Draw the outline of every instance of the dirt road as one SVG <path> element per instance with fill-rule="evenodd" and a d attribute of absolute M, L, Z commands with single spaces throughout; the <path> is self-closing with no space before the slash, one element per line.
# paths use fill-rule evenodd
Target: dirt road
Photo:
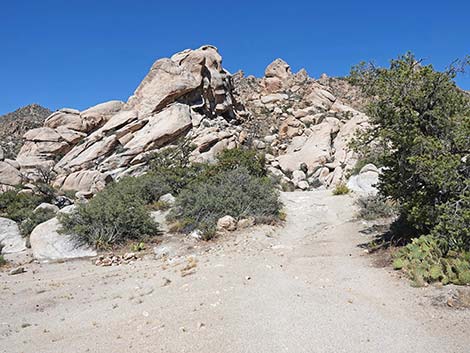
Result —
<path fill-rule="evenodd" d="M 28 264 L 26 273 L 14 276 L 0 272 L 0 352 L 193 352 L 204 353 L 231 352 L 235 353 L 316 352 L 470 352 L 470 311 L 431 306 L 431 300 L 439 290 L 434 288 L 414 288 L 389 270 L 371 266 L 372 258 L 357 246 L 367 240 L 359 231 L 364 226 L 352 220 L 355 213 L 351 196 L 332 196 L 330 191 L 283 193 L 288 218 L 284 228 L 260 227 L 227 235 L 213 243 L 206 244 L 186 242 L 174 251 L 185 255 L 167 260 L 144 259 L 133 264 L 114 267 L 97 267 L 88 260 L 54 264 Z"/>

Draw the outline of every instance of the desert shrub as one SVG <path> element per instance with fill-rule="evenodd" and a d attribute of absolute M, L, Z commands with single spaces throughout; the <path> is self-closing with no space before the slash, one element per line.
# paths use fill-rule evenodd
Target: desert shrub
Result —
<path fill-rule="evenodd" d="M 47 221 L 56 216 L 56 212 L 48 209 L 38 209 L 37 211 L 31 212 L 29 216 L 20 223 L 19 228 L 21 233 L 24 237 L 29 236 L 36 226 Z"/>
<path fill-rule="evenodd" d="M 352 70 L 350 79 L 355 84 L 359 85 L 370 98 L 368 112 L 371 119 L 369 128 L 359 134 L 354 143 L 357 149 L 366 155 L 371 146 L 382 145 L 384 153 L 379 159 L 384 168 L 378 187 L 383 196 L 391 198 L 400 205 L 400 215 L 416 230 L 409 234 L 426 235 L 430 234 L 439 239 L 444 258 L 449 250 L 462 251 L 470 251 L 469 227 L 470 215 L 469 207 L 470 191 L 470 99 L 454 82 L 455 77 L 470 62 L 470 58 L 441 72 L 436 71 L 432 65 L 425 65 L 409 53 L 391 61 L 390 68 L 383 68 L 362 64 Z"/>
<path fill-rule="evenodd" d="M 356 203 L 358 206 L 358 217 L 362 219 L 369 220 L 373 220 L 381 218 L 387 218 L 392 217 L 396 215 L 398 211 L 397 207 L 391 200 L 378 196 L 367 196 L 365 197 L 361 197 L 357 199 Z"/>
<path fill-rule="evenodd" d="M 73 234 L 77 243 L 88 244 L 98 248 L 104 248 L 131 240 L 139 241 L 158 232 L 158 226 L 151 217 L 142 193 L 142 189 L 137 186 L 139 179 L 126 178 L 119 182 L 110 184 L 87 203 L 79 205 L 72 213 L 59 215 L 59 219 L 62 225 L 62 232 Z"/>
<path fill-rule="evenodd" d="M 345 183 L 340 183 L 336 185 L 333 191 L 333 195 L 344 195 L 349 193 L 351 191 Z"/>
<path fill-rule="evenodd" d="M 237 219 L 253 217 L 259 221 L 273 220 L 278 219 L 281 206 L 278 193 L 270 179 L 266 177 L 258 177 L 251 174 L 249 170 L 243 167 L 221 172 L 210 177 L 203 182 L 191 184 L 176 197 L 175 207 L 171 213 L 170 218 L 180 222 L 180 229 L 187 232 L 197 228 L 206 233 L 213 231 L 219 218 L 229 215 Z"/>
<path fill-rule="evenodd" d="M 4 193 L 0 194 L 0 214 L 4 216 L 17 222 L 21 222 L 31 217 L 34 212 L 34 209 L 41 203 L 45 201 L 41 196 L 28 193 L 21 193 L 19 189 L 17 190 L 11 190 Z"/>
<path fill-rule="evenodd" d="M 254 150 L 238 148 L 233 149 L 227 149 L 221 152 L 217 157 L 216 170 L 220 172 L 232 170 L 240 168 L 244 168 L 251 175 L 259 177 L 263 177 L 267 174 L 265 166 L 266 162 L 265 159 L 264 154 L 261 154 Z"/>
<path fill-rule="evenodd" d="M 158 201 L 161 196 L 171 191 L 171 188 L 161 176 L 151 172 L 144 175 L 136 177 L 131 176 L 123 178 L 113 185 L 112 187 L 118 189 L 122 194 L 131 195 L 139 199 L 145 204 L 151 204 Z"/>
<path fill-rule="evenodd" d="M 451 251 L 444 253 L 439 239 L 431 236 L 422 236 L 415 239 L 409 244 L 399 250 L 395 256 L 393 263 L 394 268 L 398 270 L 403 270 L 406 275 L 412 280 L 415 286 L 422 286 L 427 283 L 436 282 L 440 282 L 444 284 L 452 283 L 462 285 L 470 283 L 470 252 L 459 252 Z"/>
<path fill-rule="evenodd" d="M 166 187 L 168 191 L 174 195 L 191 183 L 195 181 L 205 172 L 208 167 L 206 164 L 191 163 L 190 159 L 190 155 L 192 148 L 189 141 L 184 140 L 175 146 L 170 146 L 151 155 L 149 158 L 150 173 L 156 178 L 158 178 L 159 182 Z"/>

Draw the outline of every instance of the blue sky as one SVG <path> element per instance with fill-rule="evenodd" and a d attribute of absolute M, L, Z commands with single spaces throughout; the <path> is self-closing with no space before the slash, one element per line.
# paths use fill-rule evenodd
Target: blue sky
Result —
<path fill-rule="evenodd" d="M 224 59 L 224 65 L 231 73 L 241 69 L 247 74 L 262 75 L 266 66 L 277 57 L 284 58 L 295 72 L 303 67 L 315 78 L 324 72 L 332 76 L 346 75 L 352 65 L 366 59 L 384 65 L 392 58 L 409 50 L 441 69 L 455 59 L 470 53 L 470 28 L 469 24 L 470 0 L 386 1 L 369 0 L 357 1 L 302 1 L 298 0 L 282 1 L 150 1 L 65 0 L 61 1 L 37 0 L 0 0 L 0 115 L 31 103 L 38 103 L 53 110 L 65 107 L 82 109 L 107 100 L 116 99 L 127 100 L 155 60 L 186 48 L 195 48 L 205 44 L 212 44 L 218 47 Z M 470 90 L 470 74 L 458 78 L 458 83 L 464 88 Z"/>

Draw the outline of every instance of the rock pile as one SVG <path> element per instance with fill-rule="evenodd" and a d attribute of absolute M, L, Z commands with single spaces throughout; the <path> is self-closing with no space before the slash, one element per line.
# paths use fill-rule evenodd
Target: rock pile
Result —
<path fill-rule="evenodd" d="M 190 138 L 196 146 L 193 155 L 194 160 L 207 161 L 213 160 L 216 154 L 223 149 L 236 147 L 240 131 L 237 125 L 240 118 L 238 106 L 234 100 L 231 75 L 222 67 L 222 59 L 215 47 L 204 46 L 196 50 L 186 50 L 168 58 L 157 60 L 147 75 L 127 102 L 113 101 L 100 104 L 81 112 L 73 109 L 62 109 L 49 116 L 42 127 L 28 131 L 24 136 L 25 142 L 15 162 L 0 162 L 0 184 L 8 186 L 18 184 L 23 176 L 33 180 L 38 170 L 53 170 L 55 177 L 54 185 L 64 190 L 72 190 L 84 193 L 94 193 L 100 190 L 110 181 L 129 174 L 137 174 L 145 170 L 148 155 L 184 136 Z"/>
<path fill-rule="evenodd" d="M 155 62 L 147 75 L 127 102 L 113 101 L 100 104 L 85 110 L 62 109 L 50 115 L 41 127 L 27 131 L 24 135 L 25 141 L 15 161 L 0 158 L 0 188 L 6 189 L 21 182 L 38 179 L 45 174 L 53 175 L 54 186 L 63 190 L 80 192 L 82 196 L 88 197 L 100 190 L 109 182 L 127 175 L 135 175 L 145 172 L 150 154 L 184 137 L 190 139 L 194 147 L 192 158 L 196 161 L 212 161 L 221 150 L 242 145 L 250 145 L 266 153 L 270 171 L 287 183 L 304 190 L 322 186 L 327 187 L 344 181 L 346 173 L 356 163 L 354 155 L 346 146 L 355 131 L 367 124 L 367 115 L 345 104 L 332 90 L 341 86 L 340 97 L 347 97 L 347 81 L 335 85 L 310 78 L 304 69 L 294 74 L 287 63 L 278 59 L 268 66 L 264 78 L 244 77 L 241 72 L 231 76 L 222 66 L 222 58 L 214 46 L 204 46 L 195 50 L 187 50 Z"/>
<path fill-rule="evenodd" d="M 366 126 L 368 118 L 365 114 L 349 106 L 332 92 L 332 87 L 341 87 L 340 95 L 345 96 L 349 84 L 343 80 L 335 86 L 331 84 L 324 85 L 325 79 L 315 80 L 309 77 L 304 69 L 295 74 L 292 73 L 288 64 L 278 58 L 266 68 L 265 77 L 259 79 L 252 77 L 244 77 L 242 73 L 236 73 L 234 80 L 236 84 L 236 93 L 252 117 L 243 125 L 247 130 L 243 135 L 252 138 L 249 142 L 256 148 L 266 151 L 270 172 L 288 184 L 303 190 L 321 187 L 328 187 L 345 181 L 347 173 L 356 163 L 356 157 L 348 147 L 348 143 L 356 131 Z"/>

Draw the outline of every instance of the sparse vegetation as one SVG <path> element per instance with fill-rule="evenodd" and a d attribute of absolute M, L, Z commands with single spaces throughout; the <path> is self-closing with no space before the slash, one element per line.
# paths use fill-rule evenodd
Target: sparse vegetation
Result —
<path fill-rule="evenodd" d="M 37 225 L 50 219 L 56 215 L 49 210 L 34 210 L 42 203 L 51 203 L 56 199 L 58 192 L 50 185 L 51 179 L 46 180 L 41 177 L 34 185 L 34 190 L 26 190 L 19 186 L 15 189 L 0 194 L 0 216 L 15 220 L 19 225 L 20 230 L 23 236 L 27 237 Z"/>
<path fill-rule="evenodd" d="M 56 216 L 56 212 L 48 209 L 38 209 L 30 214 L 28 217 L 19 224 L 19 228 L 22 235 L 25 236 L 29 236 L 36 226 L 51 219 Z"/>
<path fill-rule="evenodd" d="M 358 215 L 359 218 L 367 220 L 373 220 L 383 218 L 388 218 L 392 217 L 396 215 L 398 211 L 396 204 L 392 201 L 379 196 L 368 196 L 366 197 L 360 197 L 357 201 L 357 205 L 359 206 Z"/>
<path fill-rule="evenodd" d="M 348 187 L 345 183 L 338 183 L 333 190 L 333 195 L 344 195 L 349 193 L 350 191 Z"/>
<path fill-rule="evenodd" d="M 241 167 L 216 174 L 202 182 L 193 184 L 179 194 L 176 199 L 176 206 L 170 217 L 184 223 L 183 231 L 187 232 L 198 229 L 205 233 L 211 232 L 215 228 L 218 218 L 229 215 L 237 219 L 252 217 L 262 222 L 278 219 L 281 205 L 278 199 L 278 194 L 271 180 L 266 177 L 258 177 L 250 174 L 248 169 Z"/>
<path fill-rule="evenodd" d="M 157 233 L 157 226 L 150 217 L 149 211 L 153 209 L 168 209 L 169 205 L 159 200 L 162 195 L 169 193 L 176 195 L 176 206 L 171 215 L 173 221 L 172 230 L 183 232 L 188 232 L 196 228 L 203 232 L 206 239 L 215 235 L 215 224 L 219 218 L 228 214 L 236 218 L 252 216 L 264 221 L 278 217 L 280 205 L 277 192 L 272 182 L 265 176 L 264 157 L 251 150 L 228 150 L 221 153 L 217 162 L 213 165 L 189 162 L 190 147 L 184 140 L 179 146 L 167 148 L 151 157 L 150 161 L 151 167 L 148 173 L 139 177 L 128 177 L 109 185 L 86 204 L 79 205 L 73 213 L 60 216 L 64 232 L 76 235 L 77 241 L 86 243 L 99 248 L 103 248 L 129 240 L 140 240 Z"/>
<path fill-rule="evenodd" d="M 4 259 L 3 255 L 0 255 L 0 267 L 2 267 L 6 265 L 7 263 L 8 262 Z"/>

